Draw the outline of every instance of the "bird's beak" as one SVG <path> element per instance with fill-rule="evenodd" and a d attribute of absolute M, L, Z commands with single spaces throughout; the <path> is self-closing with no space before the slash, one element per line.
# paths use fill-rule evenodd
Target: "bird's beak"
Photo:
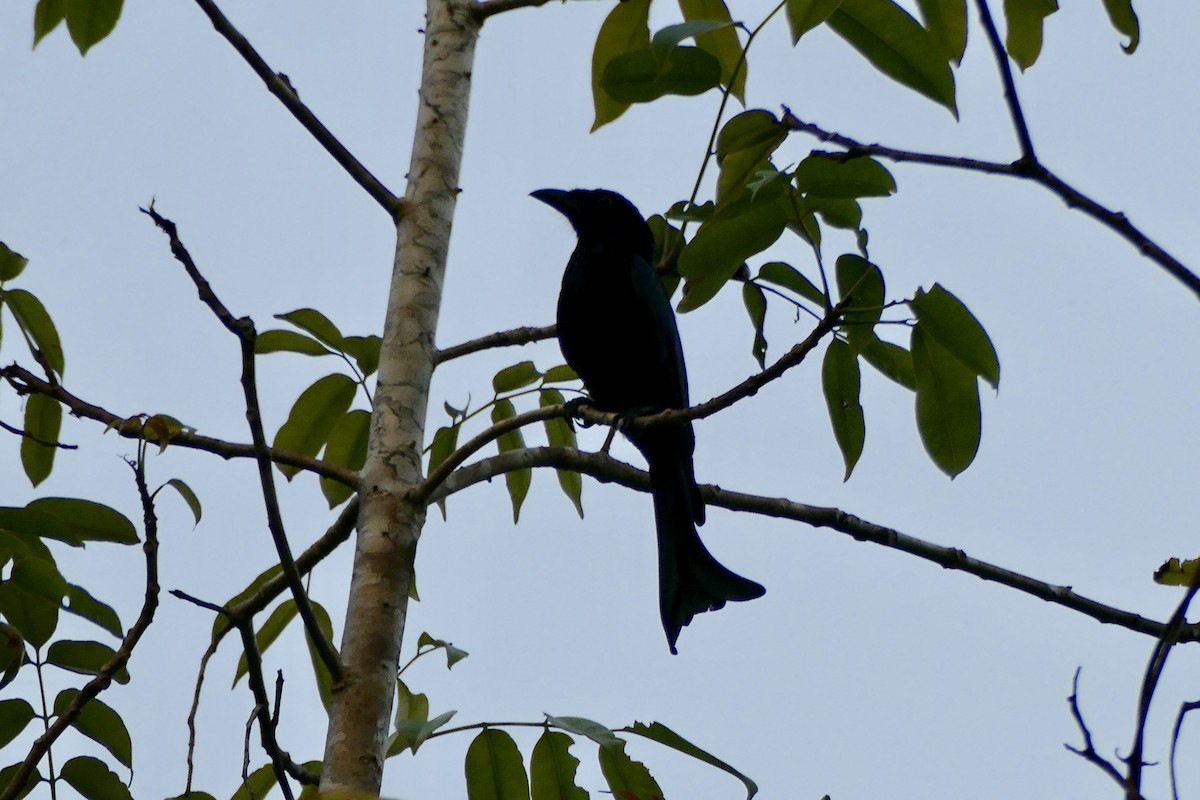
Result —
<path fill-rule="evenodd" d="M 574 217 L 575 204 L 570 192 L 556 189 L 541 189 L 531 193 L 530 196 L 550 206 L 571 219 Z"/>

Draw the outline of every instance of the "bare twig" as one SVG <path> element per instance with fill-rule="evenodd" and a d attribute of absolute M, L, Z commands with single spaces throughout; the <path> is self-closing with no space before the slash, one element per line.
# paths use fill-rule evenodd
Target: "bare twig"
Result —
<path fill-rule="evenodd" d="M 782 122 L 791 129 L 809 134 L 822 141 L 833 143 L 847 150 L 847 156 L 870 155 L 898 162 L 918 163 L 1007 176 L 1031 181 L 1042 186 L 1060 198 L 1070 208 L 1077 209 L 1107 227 L 1136 248 L 1139 253 L 1161 267 L 1200 298 L 1200 278 L 1133 224 L 1124 213 L 1109 209 L 1073 187 L 1043 165 L 1022 160 L 1007 164 L 962 157 L 907 151 L 876 144 L 866 144 L 799 119 L 785 105 Z"/>
<path fill-rule="evenodd" d="M 20 437 L 28 439 L 40 445 L 67 450 L 74 450 L 78 449 L 78 445 L 74 445 L 66 444 L 54 441 L 49 441 L 28 432 L 24 430 L 0 421 L 0 428 Z"/>
<path fill-rule="evenodd" d="M 59 715 L 45 733 L 35 741 L 26 757 L 13 774 L 7 787 L 0 791 L 0 800 L 11 800 L 19 794 L 33 770 L 54 741 L 76 720 L 86 704 L 110 686 L 113 676 L 126 666 L 136 646 L 154 619 L 159 600 L 157 519 L 154 510 L 153 502 L 145 483 L 143 468 L 140 464 L 131 463 L 139 496 L 143 510 L 145 537 L 142 548 L 146 565 L 145 591 L 142 608 L 138 617 L 126 633 L 120 645 L 111 658 L 100 668 L 95 677 L 86 684 Z"/>
<path fill-rule="evenodd" d="M 493 348 L 527 344 L 555 337 L 557 332 L 555 324 L 541 327 L 523 327 L 494 333 L 450 347 L 438 351 L 435 355 L 435 365 L 457 358 Z"/>
<path fill-rule="evenodd" d="M 159 443 L 159 434 L 145 431 L 144 415 L 122 417 L 74 395 L 57 383 L 48 382 L 15 364 L 0 368 L 0 379 L 7 380 L 19 394 L 38 393 L 59 401 L 75 417 L 96 421 L 115 431 L 124 438 Z M 340 466 L 298 453 L 272 448 L 267 451 L 272 462 L 291 466 L 357 488 L 359 481 L 357 473 Z M 208 452 L 226 459 L 239 458 L 256 458 L 253 444 L 236 443 L 197 434 L 185 429 L 172 434 L 168 440 L 171 445 Z"/>
<path fill-rule="evenodd" d="M 1081 669 L 1077 668 L 1074 674 L 1072 692 L 1068 699 L 1070 710 L 1084 740 L 1084 748 L 1077 748 L 1064 744 L 1067 750 L 1080 756 L 1089 762 L 1097 766 L 1120 786 L 1124 787 L 1125 783 L 1124 778 L 1116 766 L 1102 756 L 1095 750 L 1091 733 L 1083 718 L 1079 705 L 1078 696 L 1078 683 Z"/>
<path fill-rule="evenodd" d="M 1200 708 L 1200 701 L 1190 701 L 1182 704 L 1178 712 L 1172 733 L 1169 761 L 1169 773 L 1173 800 L 1179 800 L 1179 796 L 1176 769 L 1176 755 L 1178 742 L 1181 734 L 1182 725 L 1186 714 Z"/>
<path fill-rule="evenodd" d="M 196 0 L 197 4 L 208 17 L 214 27 L 235 49 L 264 83 L 268 89 L 352 178 L 396 220 L 403 213 L 404 201 L 393 194 L 360 162 L 348 150 L 299 98 L 289 79 L 272 69 L 245 38 L 224 15 L 212 0 Z"/>
<path fill-rule="evenodd" d="M 152 207 L 143 210 L 169 238 L 172 253 L 196 286 L 200 299 L 207 305 L 223 326 L 237 337 L 240 343 L 242 367 L 242 384 L 246 407 L 246 416 L 251 435 L 269 529 L 282 569 L 297 605 L 297 609 L 316 650 L 335 681 L 340 680 L 342 673 L 341 661 L 335 649 L 322 630 L 300 578 L 287 539 L 275 485 L 273 468 L 263 426 L 257 392 L 255 343 L 257 334 L 252 320 L 247 317 L 235 318 L 213 291 L 178 236 L 176 225 L 156 212 Z"/>
<path fill-rule="evenodd" d="M 815 527 L 825 527 L 851 536 L 858 541 L 869 542 L 916 556 L 945 568 L 963 572 L 1088 616 L 1102 623 L 1110 624 L 1153 637 L 1160 637 L 1167 628 L 1166 624 L 1090 599 L 1077 593 L 1069 586 L 1048 583 L 969 556 L 962 549 L 940 546 L 883 526 L 869 522 L 835 508 L 812 506 L 780 498 L 771 498 L 729 491 L 710 485 L 702 485 L 699 490 L 708 505 L 807 523 Z M 518 469 L 548 467 L 577 471 L 603 482 L 615 483 L 640 491 L 649 492 L 649 474 L 603 454 L 583 452 L 566 447 L 540 447 L 507 452 L 475 462 L 454 472 L 427 499 L 435 502 L 475 484 Z M 1177 641 L 1200 641 L 1200 626 L 1190 625 L 1181 630 Z"/>
<path fill-rule="evenodd" d="M 1005 97 L 1010 117 L 1020 145 L 1022 160 L 1032 165 L 1037 163 L 1037 159 L 1022 108 L 1017 93 L 1009 59 L 991 15 L 987 0 L 977 0 L 976 4 L 978 8 L 981 22 L 994 57 L 1004 88 Z"/>

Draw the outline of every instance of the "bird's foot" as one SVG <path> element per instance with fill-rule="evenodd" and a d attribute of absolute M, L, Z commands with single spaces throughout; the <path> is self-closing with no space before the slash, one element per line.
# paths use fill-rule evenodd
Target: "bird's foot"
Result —
<path fill-rule="evenodd" d="M 564 404 L 565 410 L 565 418 L 568 425 L 573 429 L 576 421 L 582 429 L 591 427 L 594 423 L 583 417 L 579 410 L 585 407 L 594 407 L 590 398 L 581 396 L 571 399 Z"/>

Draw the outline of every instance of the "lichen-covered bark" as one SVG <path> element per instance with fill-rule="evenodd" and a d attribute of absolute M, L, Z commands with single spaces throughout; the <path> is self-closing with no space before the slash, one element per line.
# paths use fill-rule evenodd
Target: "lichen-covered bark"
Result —
<path fill-rule="evenodd" d="M 434 340 L 459 177 L 478 24 L 470 13 L 473 0 L 428 0 L 424 58 L 417 122 L 405 198 L 406 210 L 397 226 L 397 243 L 373 413 L 369 449 L 360 492 L 361 506 L 352 579 L 341 652 L 347 678 L 334 691 L 321 782 L 321 790 L 379 793 L 400 646 L 402 640 L 417 543 L 425 518 L 425 508 L 404 500 L 404 492 L 421 481 L 421 456 L 429 386 L 434 364 Z"/>

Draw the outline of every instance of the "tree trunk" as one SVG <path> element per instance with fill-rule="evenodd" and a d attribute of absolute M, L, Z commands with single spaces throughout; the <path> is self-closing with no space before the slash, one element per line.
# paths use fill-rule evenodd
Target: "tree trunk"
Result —
<path fill-rule="evenodd" d="M 363 475 L 353 571 L 341 650 L 346 679 L 334 688 L 320 789 L 379 794 L 400 648 L 403 636 L 417 543 L 425 518 L 425 507 L 405 500 L 404 492 L 420 483 L 425 419 L 435 351 L 434 343 L 461 161 L 478 24 L 471 14 L 472 0 L 428 0 L 423 68 L 418 113 L 403 214 L 397 226 L 397 242 L 372 419 L 368 455 Z"/>

